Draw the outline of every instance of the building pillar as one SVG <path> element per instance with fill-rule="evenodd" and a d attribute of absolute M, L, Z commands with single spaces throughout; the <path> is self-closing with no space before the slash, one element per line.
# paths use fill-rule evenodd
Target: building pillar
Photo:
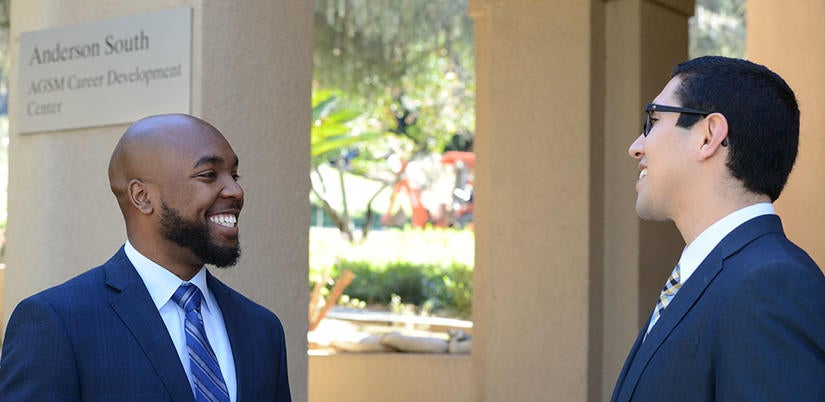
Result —
<path fill-rule="evenodd" d="M 307 400 L 306 310 L 308 297 L 307 266 L 309 208 L 307 204 L 308 187 L 310 103 L 312 64 L 312 2 L 293 0 L 275 2 L 171 0 L 132 1 L 128 0 L 29 0 L 11 2 L 11 58 L 16 61 L 19 33 L 184 6 L 193 7 L 192 80 L 192 113 L 216 125 L 225 135 L 240 158 L 240 173 L 246 194 L 245 207 L 240 219 L 243 254 L 237 267 L 216 273 L 233 287 L 277 313 L 285 325 L 291 386 L 295 402 Z M 109 157 L 126 125 L 20 135 L 11 121 L 9 209 L 4 321 L 21 299 L 106 261 L 125 240 L 125 228 L 115 200 L 108 187 L 107 169 Z M 16 91 L 17 64 L 11 63 L 10 115 L 19 107 Z"/>
<path fill-rule="evenodd" d="M 582 2 L 479 0 L 470 2 L 470 14 L 474 18 L 477 73 L 476 260 L 475 272 L 473 373 L 477 401 L 519 400 L 526 401 L 561 400 L 603 401 L 609 396 L 627 352 L 651 309 L 658 291 L 676 262 L 684 243 L 672 223 L 641 223 L 634 213 L 636 164 L 625 152 L 639 134 L 643 108 L 667 83 L 671 66 L 688 58 L 687 20 L 693 12 L 693 1 L 650 1 L 634 0 Z"/>
<path fill-rule="evenodd" d="M 809 253 L 821 268 L 825 268 L 825 244 L 822 240 L 822 229 L 825 224 L 825 184 L 825 169 L 821 168 L 825 156 L 825 100 L 825 77 L 823 70 L 825 57 L 825 0 L 801 0 L 789 2 L 776 2 L 764 0 L 747 0 L 747 53 L 750 60 L 765 65 L 783 77 L 796 94 L 801 115 L 799 151 L 795 166 L 784 191 L 776 203 L 777 212 L 781 217 L 788 237 Z"/>
<path fill-rule="evenodd" d="M 694 11 L 694 0 L 664 1 L 623 0 L 606 2 L 607 62 L 606 72 L 605 177 L 604 335 L 602 388 L 605 399 L 609 397 L 627 354 L 642 326 L 652 311 L 659 291 L 678 260 L 684 242 L 672 222 L 644 222 L 637 217 L 634 209 L 636 194 L 633 184 L 638 174 L 637 162 L 628 155 L 627 150 L 632 142 L 640 135 L 644 105 L 652 100 L 669 81 L 671 68 L 688 58 L 688 20 Z"/>
<path fill-rule="evenodd" d="M 592 246 L 601 243 L 602 161 L 593 151 L 601 149 L 603 56 L 603 2 L 471 0 L 469 11 L 475 22 L 477 76 L 476 181 L 476 263 L 474 281 L 474 313 L 473 374 L 477 401 L 601 400 L 591 378 L 601 375 L 591 364 L 593 348 L 600 348 L 601 304 L 601 277 L 601 249 Z"/>

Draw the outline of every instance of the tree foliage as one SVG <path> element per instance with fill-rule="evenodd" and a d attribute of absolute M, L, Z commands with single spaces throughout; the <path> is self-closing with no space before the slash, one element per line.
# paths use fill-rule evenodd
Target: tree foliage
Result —
<path fill-rule="evenodd" d="M 314 78 L 319 87 L 339 90 L 368 116 L 383 125 L 384 129 L 412 142 L 411 152 L 440 151 L 456 136 L 472 136 L 474 129 L 474 75 L 472 23 L 466 11 L 466 0 L 405 1 L 401 0 L 317 0 L 315 4 L 314 63 Z"/>
<path fill-rule="evenodd" d="M 8 64 L 9 29 L 10 27 L 10 0 L 0 0 L 0 60 L 2 60 L 3 69 L 5 73 Z"/>
<path fill-rule="evenodd" d="M 339 230 L 346 235 L 351 241 L 355 240 L 353 224 L 346 198 L 346 188 L 344 184 L 344 174 L 351 166 L 351 159 L 359 153 L 350 148 L 380 138 L 385 133 L 377 132 L 361 131 L 356 123 L 363 113 L 345 104 L 339 92 L 316 88 L 312 94 L 311 160 L 312 169 L 311 178 L 311 193 Z M 320 167 L 328 162 L 335 167 L 342 194 L 343 205 L 336 209 L 329 201 L 330 194 Z M 365 236 L 371 220 L 367 219 L 364 229 Z M 369 202 L 376 197 L 377 192 Z M 369 204 L 366 210 L 370 210 Z"/>
<path fill-rule="evenodd" d="M 707 55 L 718 55 L 741 58 L 746 58 L 746 25 L 745 18 L 746 0 L 696 0 L 696 12 L 689 22 L 690 37 L 691 37 L 689 53 L 691 58 Z"/>
<path fill-rule="evenodd" d="M 427 69 L 428 60 L 433 53 L 451 60 L 454 67 L 472 72 L 472 36 L 471 21 L 466 12 L 466 0 L 439 0 L 417 1 L 391 0 L 317 0 L 315 4 L 314 71 L 316 80 L 366 98 L 384 95 L 387 88 L 397 87 L 404 76 Z"/>
<path fill-rule="evenodd" d="M 336 167 L 342 193 L 351 191 L 343 187 L 345 171 L 380 182 L 379 192 L 403 179 L 405 173 L 394 166 L 419 158 L 448 149 L 470 150 L 474 130 L 475 73 L 471 21 L 466 11 L 467 0 L 439 0 L 417 1 L 391 0 L 316 0 L 314 12 L 314 63 L 312 153 L 313 158 L 312 195 L 340 229 L 352 239 L 352 224 L 345 194 L 342 205 L 332 206 L 319 167 L 329 165 Z M 367 204 L 364 233 L 368 230 L 372 209 Z M 369 205 L 377 197 L 377 193 L 369 197 Z"/>
<path fill-rule="evenodd" d="M 9 52 L 10 8 L 10 0 L 0 0 L 0 115 L 6 115 L 8 112 L 8 76 L 10 63 Z M 2 135 L 4 137 L 8 134 L 4 132 Z"/>

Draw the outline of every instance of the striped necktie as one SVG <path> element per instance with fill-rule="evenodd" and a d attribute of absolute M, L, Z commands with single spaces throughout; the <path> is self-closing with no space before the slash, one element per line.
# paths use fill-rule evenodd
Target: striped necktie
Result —
<path fill-rule="evenodd" d="M 175 292 L 171 298 L 185 311 L 185 325 L 186 343 L 188 351 L 191 374 L 194 385 L 195 401 L 224 402 L 229 402 L 228 392 L 215 355 L 207 339 L 200 310 L 202 298 L 202 294 L 199 288 L 189 283 L 183 283 Z"/>
<path fill-rule="evenodd" d="M 677 264 L 667 281 L 660 294 L 647 331 L 648 334 L 661 315 L 662 311 L 667 307 L 681 286 L 680 277 L 680 266 Z"/>

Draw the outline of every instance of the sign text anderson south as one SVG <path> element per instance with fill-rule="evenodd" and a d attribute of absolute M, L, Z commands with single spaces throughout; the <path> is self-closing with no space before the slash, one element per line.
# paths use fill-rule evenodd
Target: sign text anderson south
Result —
<path fill-rule="evenodd" d="M 147 50 L 150 48 L 150 38 L 141 29 L 140 33 L 128 38 L 118 38 L 111 34 L 106 36 L 101 42 L 97 42 L 66 46 L 58 41 L 52 48 L 46 48 L 42 49 L 35 45 L 29 59 L 29 66 L 50 63 L 97 57 L 104 55 L 121 54 L 119 53 Z"/>

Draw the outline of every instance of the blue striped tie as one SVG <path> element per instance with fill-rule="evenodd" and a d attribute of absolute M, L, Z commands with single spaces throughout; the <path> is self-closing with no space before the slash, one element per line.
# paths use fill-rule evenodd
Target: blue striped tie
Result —
<path fill-rule="evenodd" d="M 207 339 L 200 310 L 202 298 L 202 294 L 198 287 L 185 282 L 173 294 L 172 299 L 183 308 L 186 314 L 185 325 L 186 341 L 190 363 L 191 374 L 194 385 L 195 401 L 224 402 L 229 402 L 228 392 L 215 355 Z"/>

